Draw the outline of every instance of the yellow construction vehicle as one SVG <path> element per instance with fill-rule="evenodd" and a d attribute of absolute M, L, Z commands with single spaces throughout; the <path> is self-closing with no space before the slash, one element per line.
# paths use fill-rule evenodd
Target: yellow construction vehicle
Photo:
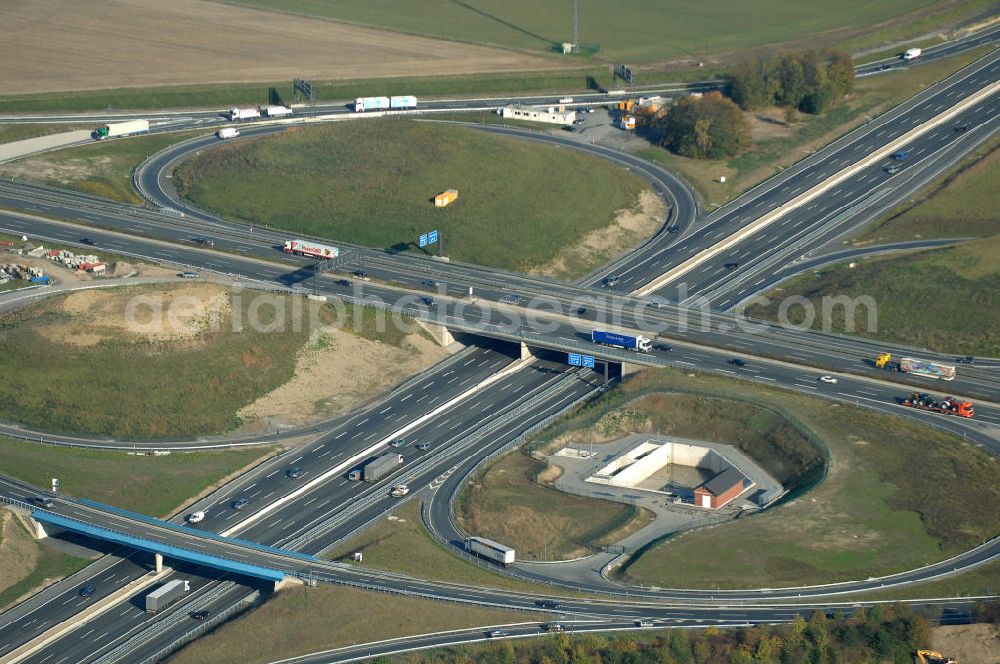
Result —
<path fill-rule="evenodd" d="M 884 353 L 879 355 L 875 362 L 875 366 L 880 369 L 885 369 L 889 363 L 891 359 L 891 353 Z"/>
<path fill-rule="evenodd" d="M 958 664 L 957 660 L 951 657 L 947 657 L 936 651 L 922 649 L 916 651 L 917 661 L 921 664 Z"/>

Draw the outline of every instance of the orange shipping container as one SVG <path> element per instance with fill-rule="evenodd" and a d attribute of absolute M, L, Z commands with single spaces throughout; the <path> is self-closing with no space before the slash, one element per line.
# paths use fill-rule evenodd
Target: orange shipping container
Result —
<path fill-rule="evenodd" d="M 458 197 L 458 190 L 450 189 L 435 196 L 434 202 L 436 207 L 445 207 L 456 200 Z"/>

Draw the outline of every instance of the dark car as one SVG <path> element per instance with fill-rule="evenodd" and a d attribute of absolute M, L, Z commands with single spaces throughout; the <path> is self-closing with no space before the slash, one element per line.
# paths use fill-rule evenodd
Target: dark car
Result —
<path fill-rule="evenodd" d="M 680 227 L 677 225 L 673 225 L 668 227 L 666 229 L 668 233 L 676 233 L 680 231 Z"/>
<path fill-rule="evenodd" d="M 85 598 L 93 595 L 95 591 L 95 587 L 91 585 L 83 586 L 79 591 L 79 596 Z"/>
<path fill-rule="evenodd" d="M 50 498 L 43 496 L 38 496 L 33 499 L 34 503 L 46 509 L 50 509 L 54 506 L 54 502 Z"/>
<path fill-rule="evenodd" d="M 654 345 L 655 349 L 665 352 L 672 352 L 672 348 L 669 344 L 659 343 Z"/>
<path fill-rule="evenodd" d="M 286 471 L 286 476 L 293 479 L 298 478 L 302 476 L 303 472 L 302 468 L 298 466 L 293 466 Z"/>
<path fill-rule="evenodd" d="M 968 365 L 974 364 L 975 360 L 973 356 L 965 356 L 963 357 L 959 357 L 956 361 L 963 364 L 970 364 Z"/>
<path fill-rule="evenodd" d="M 236 510 L 241 510 L 250 502 L 245 497 L 240 499 L 236 500 L 232 503 L 232 508 Z"/>
<path fill-rule="evenodd" d="M 734 358 L 730 360 L 730 364 L 736 367 L 742 368 L 746 367 L 747 363 L 745 360 L 738 358 Z"/>
<path fill-rule="evenodd" d="M 422 298 L 421 296 L 421 301 L 424 305 L 429 306 L 433 306 L 435 303 L 433 297 L 427 296 L 423 296 Z"/>
<path fill-rule="evenodd" d="M 612 287 L 616 285 L 621 281 L 621 277 L 618 275 L 610 275 L 605 278 L 603 282 L 606 287 Z"/>
<path fill-rule="evenodd" d="M 963 124 L 955 125 L 954 130 L 958 133 L 962 133 L 968 130 L 970 126 L 966 123 L 961 123 Z"/>
<path fill-rule="evenodd" d="M 559 608 L 560 603 L 556 601 L 552 600 L 540 600 L 535 603 L 541 608 L 554 609 Z"/>
<path fill-rule="evenodd" d="M 907 159 L 909 155 L 909 151 L 905 150 L 901 150 L 896 152 L 891 155 L 891 159 L 898 161 L 901 161 Z"/>
<path fill-rule="evenodd" d="M 336 282 L 339 286 L 345 287 L 349 287 L 351 286 L 351 282 L 349 280 L 345 279 L 341 279 Z"/>
<path fill-rule="evenodd" d="M 206 237 L 196 237 L 192 239 L 194 242 L 199 244 L 206 245 L 211 244 L 211 241 Z"/>
<path fill-rule="evenodd" d="M 365 271 L 361 269 L 357 269 L 353 271 L 354 276 L 361 278 L 367 278 L 369 274 Z"/>
<path fill-rule="evenodd" d="M 80 242 L 85 245 L 92 246 L 96 246 L 97 242 L 94 239 L 85 237 L 86 238 L 81 238 Z"/>
<path fill-rule="evenodd" d="M 724 267 L 729 270 L 734 270 L 739 268 L 739 263 L 735 262 L 727 262 L 729 263 L 725 263 Z"/>
<path fill-rule="evenodd" d="M 571 132 L 575 132 L 577 129 L 575 125 L 569 124 L 571 125 L 567 125 L 563 126 L 563 130 Z"/>
<path fill-rule="evenodd" d="M 196 620 L 201 621 L 205 620 L 209 615 L 209 611 L 205 610 L 200 610 L 202 611 L 193 612 L 191 615 L 192 618 Z"/>
<path fill-rule="evenodd" d="M 580 316 L 587 314 L 588 311 L 586 307 L 577 307 L 576 314 Z"/>

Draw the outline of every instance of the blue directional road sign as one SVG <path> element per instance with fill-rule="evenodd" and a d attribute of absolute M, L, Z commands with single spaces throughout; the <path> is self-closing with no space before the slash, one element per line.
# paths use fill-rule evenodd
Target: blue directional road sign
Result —
<path fill-rule="evenodd" d="M 582 367 L 595 368 L 595 360 L 594 356 L 583 355 L 582 358 Z"/>
<path fill-rule="evenodd" d="M 421 234 L 419 237 L 419 247 L 423 248 L 423 247 L 427 246 L 428 242 L 428 235 L 426 234 Z"/>
<path fill-rule="evenodd" d="M 574 366 L 582 366 L 582 358 L 581 354 L 573 353 L 568 353 L 568 364 Z"/>
<path fill-rule="evenodd" d="M 427 235 L 428 244 L 433 244 L 437 242 L 439 238 L 439 234 L 438 230 L 433 230 Z"/>

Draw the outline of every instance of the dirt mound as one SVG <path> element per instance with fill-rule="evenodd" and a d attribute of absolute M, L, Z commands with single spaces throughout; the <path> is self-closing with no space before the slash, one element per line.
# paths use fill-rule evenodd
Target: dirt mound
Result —
<path fill-rule="evenodd" d="M 662 200 L 651 191 L 647 190 L 641 193 L 635 208 L 622 210 L 617 213 L 615 221 L 608 227 L 595 230 L 587 234 L 576 243 L 567 248 L 556 260 L 532 270 L 534 274 L 558 278 L 567 276 L 579 270 L 579 266 L 595 267 L 610 260 L 654 234 L 663 222 L 665 208 Z"/>
<path fill-rule="evenodd" d="M 932 629 L 932 635 L 934 649 L 949 657 L 953 657 L 963 664 L 1000 664 L 1000 637 L 995 626 L 987 624 L 943 626 Z"/>
<path fill-rule="evenodd" d="M 368 399 L 441 360 L 447 355 L 446 351 L 421 335 L 408 335 L 400 348 L 358 337 L 333 327 L 318 329 L 298 356 L 294 377 L 287 383 L 242 409 L 237 415 L 246 422 L 259 422 L 267 420 L 276 425 L 293 425 L 339 414 Z"/>
<path fill-rule="evenodd" d="M 31 537 L 16 521 L 13 515 L 8 510 L 0 510 L 0 590 L 6 589 L 28 576 L 35 568 L 38 556 L 38 549 Z"/>
<path fill-rule="evenodd" d="M 85 347 L 93 346 L 105 340 L 120 339 L 131 342 L 160 342 L 191 341 L 209 331 L 220 329 L 232 315 L 230 291 L 224 287 L 211 284 L 197 284 L 180 287 L 168 287 L 138 291 L 131 289 L 125 291 L 91 290 L 75 292 L 66 297 L 58 309 L 70 315 L 69 319 L 56 322 L 41 328 L 41 334 L 51 341 Z"/>

